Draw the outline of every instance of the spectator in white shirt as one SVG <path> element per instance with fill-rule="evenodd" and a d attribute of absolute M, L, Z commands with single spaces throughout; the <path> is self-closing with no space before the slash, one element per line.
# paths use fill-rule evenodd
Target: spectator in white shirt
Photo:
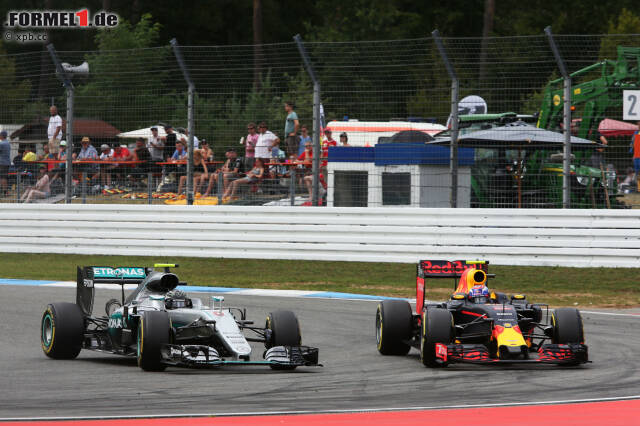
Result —
<path fill-rule="evenodd" d="M 280 140 L 275 134 L 268 130 L 266 122 L 261 122 L 258 127 L 259 136 L 255 146 L 255 158 L 261 158 L 264 164 L 269 163 L 271 156 L 271 152 L 273 148 L 279 146 Z"/>
<path fill-rule="evenodd" d="M 57 106 L 50 106 L 50 117 L 48 126 L 47 133 L 49 144 L 49 152 L 53 154 L 58 154 L 60 140 L 62 139 L 63 133 L 62 127 L 63 123 L 62 118 L 58 115 Z"/>

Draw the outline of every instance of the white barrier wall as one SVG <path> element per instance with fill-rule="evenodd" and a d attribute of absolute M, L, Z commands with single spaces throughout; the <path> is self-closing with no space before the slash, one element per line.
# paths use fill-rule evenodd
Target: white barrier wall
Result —
<path fill-rule="evenodd" d="M 485 259 L 494 264 L 515 265 L 543 265 L 640 267 L 640 210 L 562 210 L 374 208 L 190 206 L 2 204 L 0 208 L 0 252 L 101 254 L 118 255 L 173 256 L 390 262 L 414 262 L 420 259 Z"/>

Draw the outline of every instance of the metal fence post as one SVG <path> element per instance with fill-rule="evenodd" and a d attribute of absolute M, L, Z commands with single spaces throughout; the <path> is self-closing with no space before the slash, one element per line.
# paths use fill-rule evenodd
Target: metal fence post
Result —
<path fill-rule="evenodd" d="M 153 172 L 148 170 L 147 175 L 147 188 L 148 204 L 152 204 L 153 196 Z"/>
<path fill-rule="evenodd" d="M 563 111 L 564 141 L 563 158 L 563 182 L 562 186 L 563 192 L 563 208 L 571 208 L 571 182 L 570 178 L 571 150 L 571 88 L 572 82 L 569 74 L 555 42 L 550 26 L 547 26 L 544 31 L 548 38 L 550 46 L 559 69 L 563 77 L 563 98 L 564 96 Z"/>
<path fill-rule="evenodd" d="M 457 208 L 458 188 L 458 130 L 459 126 L 458 113 L 459 89 L 459 82 L 455 70 L 450 62 L 443 44 L 437 29 L 432 32 L 433 38 L 449 75 L 452 81 L 451 92 L 451 133 L 450 156 L 450 172 L 451 180 L 450 203 L 451 208 Z"/>
<path fill-rule="evenodd" d="M 295 205 L 296 179 L 297 179 L 296 174 L 296 168 L 295 166 L 290 168 L 290 205 L 293 206 Z"/>
<path fill-rule="evenodd" d="M 47 48 L 56 68 L 56 73 L 61 80 L 66 90 L 66 101 L 67 113 L 66 134 L 67 146 L 66 150 L 65 191 L 65 203 L 71 203 L 73 191 L 73 167 L 72 163 L 73 147 L 73 117 L 74 95 L 74 87 L 69 76 L 63 68 L 53 44 L 48 44 Z"/>
<path fill-rule="evenodd" d="M 194 148 L 193 143 L 194 127 L 194 104 L 195 86 L 192 80 L 188 69 L 184 61 L 180 47 L 176 39 L 175 38 L 170 41 L 177 61 L 183 73 L 185 80 L 188 84 L 188 151 L 187 174 L 186 193 L 187 191 L 187 204 L 192 206 L 194 199 L 193 176 L 194 165 L 193 164 L 193 152 Z"/>
<path fill-rule="evenodd" d="M 298 34 L 293 37 L 296 43 L 306 69 L 313 83 L 313 156 L 312 171 L 313 175 L 312 194 L 312 205 L 317 207 L 319 198 L 319 179 L 321 150 L 320 137 L 320 93 L 320 83 L 316 76 L 314 69 L 302 41 L 301 36 Z"/>

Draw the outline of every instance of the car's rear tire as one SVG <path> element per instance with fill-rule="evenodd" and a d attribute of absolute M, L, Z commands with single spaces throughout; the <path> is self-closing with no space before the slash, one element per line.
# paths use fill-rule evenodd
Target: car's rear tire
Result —
<path fill-rule="evenodd" d="M 424 365 L 431 368 L 440 367 L 444 367 L 448 363 L 440 361 L 436 356 L 436 344 L 440 343 L 445 344 L 451 343 L 455 337 L 452 313 L 445 309 L 433 308 L 424 310 L 422 318 L 421 343 L 421 360 Z"/>
<path fill-rule="evenodd" d="M 270 331 L 270 337 L 264 341 L 267 349 L 277 346 L 301 346 L 301 335 L 299 323 L 297 317 L 293 312 L 286 310 L 278 310 L 268 314 L 266 321 L 265 328 Z M 269 365 L 273 370 L 294 370 L 297 366 L 283 365 Z"/>
<path fill-rule="evenodd" d="M 411 307 L 408 301 L 400 300 L 385 300 L 379 303 L 376 314 L 376 334 L 377 348 L 380 353 L 384 355 L 406 355 L 410 350 L 411 346 L 405 342 L 410 340 L 412 335 L 413 321 L 413 316 Z"/>
<path fill-rule="evenodd" d="M 55 359 L 72 359 L 76 358 L 81 350 L 85 330 L 84 319 L 81 308 L 77 305 L 72 303 L 61 302 L 57 303 L 49 304 L 43 314 L 41 325 L 41 345 L 44 352 L 48 357 Z"/>
<path fill-rule="evenodd" d="M 140 318 L 138 326 L 137 341 L 137 356 L 138 366 L 146 371 L 162 371 L 167 367 L 162 362 L 161 350 L 163 345 L 170 343 L 170 332 L 171 326 L 169 317 L 166 311 L 146 311 Z"/>
<path fill-rule="evenodd" d="M 579 343 L 584 343 L 584 337 L 583 324 L 580 312 L 574 308 L 557 308 L 552 315 L 553 334 L 552 343 L 558 344 Z"/>

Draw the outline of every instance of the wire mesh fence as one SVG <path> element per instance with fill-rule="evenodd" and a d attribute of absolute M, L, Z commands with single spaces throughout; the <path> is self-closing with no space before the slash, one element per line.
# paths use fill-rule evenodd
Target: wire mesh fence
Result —
<path fill-rule="evenodd" d="M 452 94 L 452 80 L 433 38 L 339 43 L 304 43 L 321 97 L 314 116 L 314 81 L 295 42 L 265 45 L 179 47 L 196 92 L 190 100 L 187 82 L 171 46 L 142 49 L 56 52 L 73 87 L 66 87 L 49 52 L 0 56 L 3 95 L 0 122 L 12 151 L 0 159 L 0 200 L 6 202 L 187 203 L 191 189 L 195 204 L 280 205 L 380 206 L 450 207 L 454 195 L 457 207 L 562 207 L 566 197 L 563 188 L 569 188 L 570 208 L 623 208 L 640 206 L 636 176 L 640 165 L 640 139 L 633 145 L 640 109 L 634 102 L 640 83 L 640 35 L 553 37 L 570 76 L 571 156 L 564 155 L 564 80 L 546 35 L 496 38 L 441 38 L 460 88 Z M 313 199 L 313 156 L 321 159 L 315 177 L 319 183 L 317 199 Z M 458 154 L 455 168 L 450 161 L 452 137 L 457 140 Z M 65 187 L 68 151 L 72 158 L 70 187 Z M 189 140 L 193 142 L 193 164 L 188 164 Z M 458 101 L 457 113 L 452 115 L 452 101 Z"/>

